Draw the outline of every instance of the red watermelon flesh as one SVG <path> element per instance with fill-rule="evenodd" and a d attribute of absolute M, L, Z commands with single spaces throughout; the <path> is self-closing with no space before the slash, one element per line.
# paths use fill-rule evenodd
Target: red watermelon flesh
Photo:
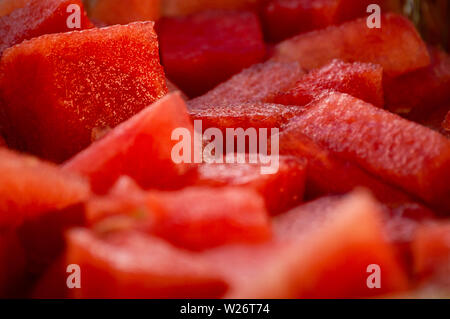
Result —
<path fill-rule="evenodd" d="M 442 125 L 445 131 L 450 132 L 450 111 L 449 111 L 446 116 Z"/>
<path fill-rule="evenodd" d="M 191 110 L 209 109 L 221 105 L 238 104 L 248 102 L 269 102 L 278 91 L 290 88 L 304 73 L 297 63 L 266 62 L 261 64 L 254 65 L 229 79 L 204 95 L 187 102 Z"/>
<path fill-rule="evenodd" d="M 78 264 L 82 271 L 82 282 L 81 289 L 72 289 L 73 297 L 80 298 L 153 298 L 161 299 L 168 298 L 217 298 L 222 296 L 227 288 L 226 283 L 215 274 L 215 269 L 204 262 L 196 255 L 175 248 L 163 241 L 142 234 L 131 232 L 121 232 L 101 237 L 91 231 L 82 229 L 75 229 L 68 232 L 67 264 Z"/>
<path fill-rule="evenodd" d="M 267 2 L 263 10 L 263 18 L 268 38 L 273 41 L 279 41 L 301 33 L 316 29 L 320 29 L 331 25 L 336 24 L 359 17 L 368 16 L 367 10 L 368 4 L 376 4 L 380 5 L 383 12 L 389 11 L 395 8 L 389 5 L 390 0 L 317 0 L 313 1 L 307 0 L 272 0 Z"/>
<path fill-rule="evenodd" d="M 129 0 L 125 1 L 121 0 L 88 0 L 86 4 L 88 13 L 91 18 L 106 24 L 108 25 L 121 24 L 126 24 L 135 21 L 156 21 L 160 16 L 161 0 Z"/>
<path fill-rule="evenodd" d="M 439 275 L 446 276 L 447 281 L 450 275 L 450 224 L 447 220 L 441 222 L 429 223 L 421 225 L 418 229 L 412 244 L 412 249 L 414 260 L 414 269 L 416 273 L 422 276 Z"/>
<path fill-rule="evenodd" d="M 221 164 L 203 164 L 198 167 L 198 180 L 195 181 L 195 185 L 219 187 L 224 186 L 244 186 L 252 188 L 262 195 L 265 200 L 266 206 L 269 212 L 273 214 L 281 213 L 294 206 L 302 201 L 305 187 L 306 161 L 292 157 L 286 156 L 279 156 L 279 168 L 276 174 L 261 174 L 261 168 L 266 165 L 260 162 L 252 164 L 247 161 L 245 164 L 229 164 L 225 163 Z"/>
<path fill-rule="evenodd" d="M 57 167 L 29 156 L 19 154 L 2 148 L 0 151 L 0 230 L 13 228 L 21 224 L 26 220 L 30 220 L 52 211 L 56 211 L 74 205 L 83 201 L 88 197 L 90 192 L 88 183 L 78 176 L 67 172 L 63 172 Z"/>
<path fill-rule="evenodd" d="M 281 236 L 274 243 L 253 247 L 240 246 L 221 248 L 208 252 L 205 256 L 230 283 L 230 290 L 226 296 L 232 298 L 299 298 L 364 297 L 373 296 L 385 292 L 405 289 L 407 284 L 405 274 L 396 261 L 391 247 L 383 238 L 379 208 L 370 196 L 362 192 L 352 194 L 335 204 L 333 208 L 329 208 L 330 202 L 326 201 L 320 210 L 311 209 L 309 205 L 302 206 L 285 215 L 280 215 L 275 221 L 275 231 Z M 381 266 L 381 289 L 369 289 L 366 284 L 368 275 L 367 268 L 371 263 Z M 307 227 L 299 226 L 304 222 Z"/>
<path fill-rule="evenodd" d="M 406 115 L 406 118 L 429 128 L 440 133 L 446 137 L 450 138 L 450 127 L 447 126 L 446 116 L 448 111 L 450 110 L 450 102 L 439 106 L 433 106 L 432 109 L 426 112 L 422 110 L 418 109 Z"/>
<path fill-rule="evenodd" d="M 305 113 L 294 120 L 296 128 L 319 144 L 338 154 L 341 158 L 355 163 L 375 175 L 415 195 L 434 206 L 446 209 L 450 208 L 450 186 L 448 182 L 450 178 L 450 140 L 436 132 L 345 94 L 331 92 L 329 96 L 315 103 Z"/>
<path fill-rule="evenodd" d="M 313 141 L 312 139 L 304 135 L 299 127 L 294 121 L 288 124 L 284 130 L 280 135 L 280 154 L 291 155 L 306 159 L 308 163 L 306 175 L 306 189 L 308 197 L 316 197 L 317 195 L 336 194 L 346 193 L 359 186 L 370 189 L 377 199 L 389 205 L 397 205 L 405 202 L 412 201 L 411 197 L 402 191 L 385 183 L 374 176 L 368 173 L 353 163 L 342 159 L 338 157 L 334 153 Z"/>
<path fill-rule="evenodd" d="M 92 23 L 88 19 L 81 0 L 29 0 L 26 5 L 13 11 L 8 15 L 0 17 L 0 57 L 5 49 L 26 40 L 46 34 L 65 32 L 77 30 L 69 28 L 68 24 L 68 20 L 73 11 L 67 12 L 69 6 L 73 4 L 79 6 L 80 10 L 80 29 L 85 29 L 93 27 Z"/>
<path fill-rule="evenodd" d="M 201 120 L 203 129 L 214 128 L 218 128 L 225 132 L 227 128 L 242 128 L 244 129 L 253 128 L 257 129 L 262 128 L 272 129 L 270 128 L 279 128 L 286 123 L 292 118 L 302 113 L 303 109 L 296 106 L 290 106 L 278 104 L 259 102 L 249 102 L 247 103 L 219 104 L 210 104 L 208 108 L 201 107 L 197 108 L 192 108 L 189 112 L 193 120 Z"/>
<path fill-rule="evenodd" d="M 277 45 L 273 59 L 277 61 L 299 61 L 300 66 L 308 70 L 321 67 L 335 59 L 339 59 L 345 62 L 368 62 L 382 65 L 385 73 L 391 76 L 396 76 L 430 65 L 430 58 L 425 44 L 411 22 L 404 17 L 394 14 L 386 14 L 381 17 L 381 29 L 371 29 L 367 27 L 366 18 L 357 19 L 338 26 L 331 26 L 325 29 L 314 31 L 296 36 Z"/>
<path fill-rule="evenodd" d="M 116 195 L 112 194 L 108 199 L 99 199 L 91 201 L 87 206 L 87 218 L 94 228 L 103 232 L 109 232 L 116 229 L 135 229 L 162 237 L 174 245 L 183 248 L 191 250 L 202 250 L 227 244 L 240 243 L 255 243 L 264 241 L 269 239 L 271 234 L 269 219 L 264 204 L 263 198 L 251 189 L 227 187 L 211 188 L 194 187 L 175 192 L 138 192 L 130 197 L 126 194 Z M 117 190 L 113 193 L 117 194 Z"/>
<path fill-rule="evenodd" d="M 173 81 L 185 92 L 192 97 L 201 95 L 245 68 L 262 61 L 266 52 L 260 25 L 256 13 L 241 11 L 205 11 L 187 17 L 165 18 L 158 22 L 157 28 L 161 46 L 161 59 L 168 77 Z"/>
<path fill-rule="evenodd" d="M 385 79 L 384 88 L 387 108 L 392 112 L 406 114 L 411 112 L 416 113 L 418 117 L 423 117 L 431 112 L 440 105 L 450 102 L 450 57 L 447 53 L 436 48 L 430 47 L 429 50 L 432 62 L 430 66 L 403 75 L 398 77 Z"/>
<path fill-rule="evenodd" d="M 175 164 L 171 157 L 172 148 L 177 142 L 171 139 L 173 130 L 184 127 L 193 137 L 193 129 L 185 104 L 177 92 L 166 96 L 152 105 L 146 108 L 127 121 L 118 126 L 102 139 L 96 142 L 63 165 L 64 170 L 77 172 L 89 178 L 94 191 L 105 194 L 121 175 L 127 175 L 135 179 L 141 187 L 148 188 L 154 187 L 163 188 L 176 188 L 183 185 L 182 177 L 190 170 L 190 165 L 185 163 Z"/>
<path fill-rule="evenodd" d="M 332 91 L 346 93 L 379 107 L 383 107 L 384 102 L 382 81 L 383 77 L 383 70 L 381 66 L 373 64 L 354 62 L 356 63 L 345 63 L 339 60 L 335 60 L 320 69 L 314 70 L 299 80 L 294 87 L 285 92 L 282 92 L 274 98 L 274 102 L 286 105 L 306 105 L 315 99 L 328 92 Z"/>
<path fill-rule="evenodd" d="M 8 143 L 47 159 L 60 162 L 72 156 L 90 144 L 93 130 L 112 128 L 163 96 L 167 93 L 163 69 L 159 63 L 158 44 L 152 21 L 127 25 L 42 36 L 23 43 L 5 51 L 1 61 L 0 93 L 5 105 L 5 116 L 1 120 L 6 132 L 5 137 Z"/>

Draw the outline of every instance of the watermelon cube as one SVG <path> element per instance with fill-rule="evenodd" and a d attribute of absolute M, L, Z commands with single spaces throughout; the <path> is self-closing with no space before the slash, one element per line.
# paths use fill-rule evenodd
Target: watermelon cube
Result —
<path fill-rule="evenodd" d="M 266 54 L 261 28 L 256 14 L 249 12 L 236 12 L 206 11 L 186 17 L 174 18 L 164 18 L 158 22 L 157 27 L 161 49 L 161 59 L 168 77 L 187 94 L 192 97 L 198 96 L 205 93 L 243 69 L 262 61 Z"/>
<path fill-rule="evenodd" d="M 205 258 L 211 262 L 231 286 L 225 297 L 232 298 L 343 298 L 367 297 L 407 288 L 406 274 L 396 261 L 392 246 L 385 241 L 382 229 L 380 208 L 370 195 L 363 192 L 356 192 L 334 203 L 327 200 L 321 203 L 315 203 L 301 206 L 286 214 L 278 216 L 274 223 L 274 229 L 277 235 L 277 240 L 271 243 L 257 246 L 238 246 L 219 248 L 204 254 Z M 371 272 L 368 272 L 369 266 L 374 264 L 381 267 L 381 289 L 370 289 L 367 284 Z"/>
<path fill-rule="evenodd" d="M 62 165 L 64 170 L 78 173 L 89 178 L 93 190 L 98 193 L 106 193 L 111 186 L 115 183 L 120 176 L 127 175 L 135 179 L 142 188 L 175 188 L 183 186 L 183 178 L 191 169 L 190 164 L 184 163 L 176 164 L 172 158 L 172 149 L 178 143 L 172 139 L 172 132 L 177 128 L 185 129 L 193 136 L 193 128 L 184 102 L 178 93 L 173 93 L 164 97 L 117 127 L 104 137 Z"/>
<path fill-rule="evenodd" d="M 390 4 L 391 0 L 313 0 L 270 0 L 265 5 L 263 11 L 263 20 L 265 25 L 268 38 L 273 41 L 279 41 L 304 32 L 322 28 L 349 20 L 367 15 L 367 8 L 369 4 L 378 4 L 382 6 L 383 12 L 395 9 Z"/>
<path fill-rule="evenodd" d="M 275 42 L 280 41 L 300 33 L 322 28 L 334 24 L 336 11 L 338 7 L 338 0 L 321 0 L 317 1 L 301 0 L 270 0 L 265 6 L 263 12 L 263 19 L 268 39 Z"/>
<path fill-rule="evenodd" d="M 207 109 L 221 105 L 225 105 L 250 102 L 271 102 L 271 99 L 278 91 L 290 88 L 305 73 L 296 63 L 267 62 L 260 64 L 254 65 L 231 78 L 205 94 L 188 102 L 189 108 L 198 110 L 203 109 Z"/>
<path fill-rule="evenodd" d="M 306 161 L 292 157 L 279 156 L 279 168 L 276 174 L 261 175 L 262 162 L 252 164 L 248 162 L 244 164 L 203 164 L 198 167 L 198 180 L 195 181 L 195 185 L 215 187 L 230 186 L 242 186 L 251 188 L 258 192 L 265 200 L 266 206 L 269 212 L 273 214 L 281 213 L 293 207 L 302 201 L 305 185 L 306 165 Z"/>
<path fill-rule="evenodd" d="M 88 0 L 86 3 L 86 7 L 90 18 L 96 21 L 100 21 L 108 25 L 121 24 L 125 24 L 136 21 L 155 21 L 160 17 L 161 4 L 161 0 L 130 0 L 126 1 L 120 0 Z"/>
<path fill-rule="evenodd" d="M 449 241 L 450 235 L 450 224 L 447 220 L 442 222 L 426 223 L 420 226 L 417 230 L 413 241 L 411 245 L 412 249 L 414 271 L 421 279 L 425 278 L 434 277 L 434 279 L 439 279 L 443 283 L 450 284 L 448 280 L 450 277 L 450 245 Z"/>
<path fill-rule="evenodd" d="M 211 104 L 209 108 L 206 108 L 196 105 L 189 112 L 193 120 L 201 120 L 203 129 L 214 128 L 218 128 L 225 132 L 227 128 L 241 128 L 245 129 L 252 128 L 265 128 L 269 129 L 274 128 L 280 128 L 283 124 L 288 122 L 292 118 L 302 113 L 303 109 L 297 106 L 289 106 L 278 104 L 259 102 L 250 102 L 246 103 L 220 104 Z"/>
<path fill-rule="evenodd" d="M 295 121 L 291 121 L 281 133 L 279 141 L 280 145 L 280 154 L 291 155 L 306 159 L 308 163 L 307 167 L 306 182 L 306 197 L 310 198 L 314 198 L 321 195 L 347 193 L 360 186 L 369 189 L 379 201 L 391 206 L 395 206 L 413 200 L 409 195 L 398 189 L 385 183 L 353 163 L 338 157 L 334 153 L 313 141 L 312 139 L 304 135 L 298 127 Z"/>
<path fill-rule="evenodd" d="M 413 113 L 420 118 L 428 114 L 440 105 L 450 102 L 450 55 L 439 49 L 430 47 L 429 50 L 431 58 L 431 65 L 416 71 L 408 73 L 398 77 L 390 78 L 385 79 L 384 87 L 387 109 L 393 112 L 403 114 Z"/>
<path fill-rule="evenodd" d="M 295 119 L 295 128 L 309 137 L 315 142 L 327 148 L 345 160 L 355 163 L 369 172 L 417 196 L 431 205 L 448 210 L 450 206 L 450 153 L 450 141 L 438 133 L 386 111 L 378 108 L 348 95 L 339 93 L 331 93 L 330 95 L 315 103 L 302 115 Z"/>
<path fill-rule="evenodd" d="M 89 145 L 94 131 L 114 127 L 163 96 L 167 93 L 163 69 L 159 63 L 158 44 L 152 21 L 127 25 L 42 36 L 23 43 L 5 51 L 1 61 L 0 93 L 5 106 L 4 114 L 0 124 L 4 126 L 6 141 L 11 145 L 57 162 L 66 160 Z"/>
<path fill-rule="evenodd" d="M 61 171 L 57 166 L 43 162 L 35 158 L 15 153 L 6 149 L 0 149 L 0 230 L 12 229 L 22 224 L 24 221 L 33 219 L 49 212 L 56 211 L 78 204 L 88 198 L 90 192 L 88 183 L 80 177 L 73 174 Z"/>
<path fill-rule="evenodd" d="M 430 58 L 425 44 L 411 22 L 404 17 L 391 13 L 382 15 L 380 28 L 368 29 L 366 18 L 357 19 L 338 26 L 331 26 L 325 29 L 309 32 L 284 41 L 277 45 L 273 58 L 277 61 L 298 61 L 302 67 L 308 70 L 321 67 L 335 59 L 339 59 L 345 62 L 367 62 L 380 64 L 387 75 L 396 76 L 430 65 Z"/>
<path fill-rule="evenodd" d="M 82 271 L 82 284 L 80 289 L 71 289 L 72 297 L 79 298 L 152 298 L 160 299 L 167 298 L 217 298 L 222 296 L 227 289 L 227 285 L 220 277 L 216 275 L 214 267 L 201 260 L 196 254 L 177 249 L 165 242 L 146 235 L 133 232 L 120 232 L 102 236 L 85 229 L 72 229 L 67 236 L 67 251 L 66 264 L 78 264 Z"/>
<path fill-rule="evenodd" d="M 73 31 L 77 29 L 85 29 L 93 27 L 86 14 L 81 0 L 30 0 L 22 7 L 18 2 L 16 8 L 10 15 L 0 16 L 0 57 L 4 50 L 23 41 L 46 34 Z M 68 22 L 73 11 L 68 12 L 69 5 L 76 5 L 80 7 L 80 28 L 71 28 Z"/>
<path fill-rule="evenodd" d="M 274 102 L 286 105 L 298 105 L 302 106 L 308 104 L 322 95 L 332 91 L 346 93 L 379 107 L 383 107 L 384 102 L 382 81 L 383 77 L 383 70 L 381 66 L 373 64 L 354 62 L 356 63 L 345 63 L 335 59 L 334 61 L 320 69 L 314 70 L 300 79 L 295 86 L 285 92 L 281 92 L 274 98 Z"/>
<path fill-rule="evenodd" d="M 211 188 L 199 187 L 187 188 L 181 191 L 171 192 L 158 192 L 154 191 L 146 192 L 122 186 L 115 190 L 106 198 L 98 198 L 91 201 L 87 204 L 87 220 L 97 231 L 110 232 L 119 229 L 133 229 L 163 238 L 174 245 L 186 249 L 198 251 L 227 244 L 240 243 L 256 243 L 268 240 L 271 235 L 269 218 L 265 208 L 263 198 L 250 188 L 226 187 Z"/>

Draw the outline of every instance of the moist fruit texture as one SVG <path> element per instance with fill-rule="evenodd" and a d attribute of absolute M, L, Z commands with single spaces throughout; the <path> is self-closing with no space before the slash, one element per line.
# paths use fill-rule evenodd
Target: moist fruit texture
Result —
<path fill-rule="evenodd" d="M 0 67 L 2 71 L 0 81 L 0 90 L 5 106 L 4 115 L 1 121 L 8 144 L 50 160 L 60 162 L 69 158 L 90 144 L 94 130 L 114 127 L 164 95 L 167 91 L 163 70 L 159 62 L 158 45 L 152 22 L 127 25 L 42 36 L 23 43 L 6 51 L 1 60 Z M 24 85 L 28 90 L 23 90 Z"/>
<path fill-rule="evenodd" d="M 237 73 L 253 64 L 262 62 L 266 52 L 259 21 L 255 13 L 249 12 L 228 12 L 212 11 L 179 18 L 166 18 L 158 22 L 158 33 L 161 45 L 161 59 L 168 77 L 173 81 L 186 93 L 190 96 L 198 96 L 208 91 Z"/>
<path fill-rule="evenodd" d="M 26 40 L 46 34 L 73 31 L 77 29 L 84 29 L 93 27 L 92 23 L 88 19 L 84 9 L 82 1 L 78 0 L 30 0 L 22 7 L 19 3 L 15 4 L 17 8 L 7 15 L 0 16 L 0 55 L 7 48 Z M 75 5 L 79 7 L 81 11 L 80 27 L 73 29 L 68 26 L 68 16 L 67 11 L 69 5 Z"/>
<path fill-rule="evenodd" d="M 402 16 L 391 14 L 386 14 L 382 16 L 380 29 L 371 29 L 367 27 L 366 18 L 351 21 L 338 26 L 331 26 L 325 29 L 314 31 L 296 36 L 281 43 L 276 46 L 273 59 L 279 61 L 298 61 L 301 67 L 309 70 L 323 66 L 335 59 L 340 59 L 346 62 L 354 62 L 354 61 L 375 63 L 381 65 L 385 73 L 391 76 L 396 76 L 427 66 L 431 61 L 425 44 L 411 22 Z"/>

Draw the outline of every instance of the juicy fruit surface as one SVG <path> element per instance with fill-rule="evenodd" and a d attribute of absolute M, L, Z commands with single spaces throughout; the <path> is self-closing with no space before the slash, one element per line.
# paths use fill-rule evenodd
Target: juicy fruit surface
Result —
<path fill-rule="evenodd" d="M 302 115 L 297 118 L 297 128 L 317 142 L 348 160 L 353 161 L 365 169 L 435 205 L 449 208 L 448 203 L 450 187 L 446 181 L 450 178 L 450 141 L 441 135 L 429 129 L 403 119 L 389 112 L 376 108 L 371 105 L 344 94 L 334 93 L 318 102 Z"/>
<path fill-rule="evenodd" d="M 1 174 L 0 187 L 0 229 L 12 229 L 18 226 L 25 221 L 46 213 L 65 208 L 83 201 L 89 196 L 89 187 L 86 181 L 75 175 L 61 171 L 58 167 L 48 163 L 43 162 L 33 157 L 21 155 L 5 149 L 0 149 L 0 170 Z"/>
<path fill-rule="evenodd" d="M 0 89 L 5 105 L 6 116 L 2 121 L 6 129 L 5 139 L 14 146 L 51 160 L 59 162 L 67 159 L 90 144 L 94 128 L 112 128 L 161 97 L 167 92 L 163 70 L 159 63 L 157 38 L 153 30 L 153 22 L 128 25 L 43 36 L 18 45 L 6 51 L 1 60 L 2 76 L 0 82 Z M 24 84 L 28 90 L 23 90 Z"/>
<path fill-rule="evenodd" d="M 135 190 L 127 190 L 128 194 L 115 191 L 106 199 L 99 198 L 88 203 L 87 208 L 87 218 L 89 223 L 100 232 L 106 233 L 118 229 L 134 229 L 163 238 L 175 246 L 185 249 L 199 251 L 227 244 L 242 243 L 254 243 L 263 242 L 271 238 L 271 233 L 269 219 L 262 197 L 250 188 L 226 187 L 211 188 L 201 187 L 194 187 L 174 192 L 163 192 Z"/>
<path fill-rule="evenodd" d="M 335 59 L 334 61 L 318 70 L 314 70 L 303 77 L 289 90 L 281 93 L 274 98 L 274 102 L 287 105 L 306 105 L 322 95 L 332 91 L 346 93 L 379 107 L 383 107 L 384 102 L 382 81 L 383 77 L 383 70 L 381 66 L 372 64 L 362 63 L 345 63 Z"/>
<path fill-rule="evenodd" d="M 67 9 L 69 5 L 74 4 L 79 6 L 81 10 L 81 14 L 80 29 L 92 28 L 92 24 L 85 13 L 82 1 L 78 0 L 29 0 L 22 8 L 19 3 L 15 4 L 19 6 L 8 15 L 0 16 L 0 55 L 7 48 L 26 40 L 45 34 L 74 31 L 69 28 L 67 22 L 68 16 Z"/>
<path fill-rule="evenodd" d="M 271 102 L 271 100 L 278 91 L 289 88 L 303 75 L 303 70 L 295 63 L 268 62 L 255 65 L 245 70 L 203 95 L 188 102 L 189 109 L 206 109 L 214 106 L 240 103 L 251 102 Z"/>
<path fill-rule="evenodd" d="M 228 12 L 212 11 L 179 18 L 166 18 L 158 22 L 158 33 L 161 45 L 161 59 L 168 77 L 190 96 L 197 96 L 203 94 L 228 78 L 253 64 L 261 62 L 265 55 L 265 46 L 263 42 L 261 28 L 256 14 L 249 12 Z"/>
<path fill-rule="evenodd" d="M 345 23 L 339 26 L 332 26 L 325 29 L 305 33 L 276 45 L 273 59 L 277 61 L 298 61 L 301 67 L 309 70 L 323 66 L 335 59 L 339 59 L 345 62 L 352 62 L 356 61 L 380 64 L 387 75 L 395 76 L 427 66 L 431 61 L 425 44 L 411 22 L 401 16 L 393 14 L 387 14 L 382 16 L 380 29 L 368 29 L 365 18 L 363 18 Z"/>
<path fill-rule="evenodd" d="M 112 234 L 103 238 L 88 230 L 76 229 L 68 233 L 67 263 L 79 265 L 83 271 L 85 285 L 75 291 L 75 297 L 82 298 L 214 298 L 222 296 L 227 287 L 226 283 L 215 274 L 213 267 L 203 262 L 196 256 L 173 247 L 169 244 L 155 238 L 131 232 L 127 233 Z"/>
<path fill-rule="evenodd" d="M 152 187 L 163 188 L 179 187 L 181 182 L 176 181 L 189 171 L 189 165 L 184 163 L 176 164 L 172 161 L 171 152 L 176 142 L 171 139 L 173 129 L 186 128 L 193 137 L 193 128 L 187 112 L 185 103 L 177 93 L 172 93 L 145 109 L 117 127 L 102 139 L 93 144 L 63 165 L 65 170 L 79 173 L 89 178 L 94 192 L 105 193 L 112 186 L 121 175 L 127 175 L 135 179 L 144 188 Z"/>

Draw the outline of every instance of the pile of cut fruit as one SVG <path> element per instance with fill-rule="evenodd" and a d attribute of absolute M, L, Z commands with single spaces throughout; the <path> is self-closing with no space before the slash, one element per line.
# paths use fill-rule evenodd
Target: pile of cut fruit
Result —
<path fill-rule="evenodd" d="M 0 0 L 0 297 L 61 298 L 287 298 L 450 297 L 450 57 L 448 51 L 448 24 L 430 37 L 421 33 L 403 10 L 404 0 L 113 0 Z M 430 1 L 443 14 L 450 9 L 448 1 Z M 276 170 L 264 174 L 268 161 L 276 162 Z"/>

